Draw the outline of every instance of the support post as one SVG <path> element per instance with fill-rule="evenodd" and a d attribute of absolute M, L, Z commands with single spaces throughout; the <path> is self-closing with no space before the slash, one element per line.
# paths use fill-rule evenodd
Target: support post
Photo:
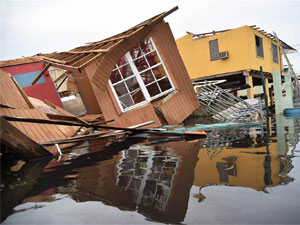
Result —
<path fill-rule="evenodd" d="M 293 94 L 291 78 L 291 74 L 289 73 L 285 75 L 286 91 L 286 96 L 284 97 L 283 98 L 282 94 L 281 75 L 279 71 L 275 71 L 272 73 L 273 81 L 275 105 L 275 108 L 276 114 L 283 114 L 284 109 L 287 108 L 293 108 L 293 99 L 292 92 Z"/>
<path fill-rule="evenodd" d="M 266 115 L 268 119 L 269 114 L 268 101 L 267 92 L 266 94 L 266 89 L 265 80 L 262 66 L 260 66 L 260 70 L 262 83 L 264 95 L 265 106 L 267 115 Z"/>
<path fill-rule="evenodd" d="M 247 99 L 254 99 L 254 95 L 253 84 L 253 78 L 249 73 L 248 71 L 248 75 L 245 75 L 245 80 L 246 84 L 247 84 L 251 87 L 247 89 Z"/>
<path fill-rule="evenodd" d="M 89 114 L 100 114 L 101 112 L 101 110 L 96 97 L 95 94 L 94 90 L 93 90 L 91 82 L 87 75 L 85 71 L 83 70 L 81 73 L 77 72 L 75 72 L 73 73 L 77 87 L 79 91 L 81 97 L 88 113 Z"/>
<path fill-rule="evenodd" d="M 267 102 L 269 106 L 271 101 L 270 98 L 270 94 L 269 85 L 268 78 L 265 78 L 265 86 L 267 98 Z"/>

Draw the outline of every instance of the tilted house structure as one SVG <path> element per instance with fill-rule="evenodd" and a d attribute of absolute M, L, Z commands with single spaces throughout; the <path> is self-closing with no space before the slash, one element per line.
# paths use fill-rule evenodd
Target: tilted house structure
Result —
<path fill-rule="evenodd" d="M 173 36 L 169 26 L 163 19 L 168 15 L 178 9 L 178 6 L 170 10 L 145 21 L 124 32 L 104 40 L 90 43 L 84 46 L 78 47 L 70 51 L 50 54 L 43 57 L 43 61 L 48 62 L 52 66 L 67 70 L 72 74 L 76 81 L 80 93 L 89 114 L 95 114 L 102 113 L 106 120 L 115 119 L 110 125 L 129 126 L 149 121 L 154 121 L 154 126 L 160 126 L 165 123 L 172 124 L 177 124 L 181 122 L 197 108 L 199 107 L 199 103 L 194 91 L 184 64 L 180 56 Z"/>
<path fill-rule="evenodd" d="M 226 88 L 232 88 L 241 86 L 248 83 L 252 87 L 248 89 L 247 98 L 254 98 L 254 92 L 253 87 L 257 85 L 261 85 L 260 70 L 261 65 L 265 74 L 266 84 L 273 79 L 271 75 L 273 71 L 282 71 L 282 62 L 281 51 L 273 35 L 253 25 L 254 26 L 243 26 L 238 28 L 199 34 L 194 34 L 189 32 L 184 36 L 176 40 L 177 45 L 181 56 L 187 69 L 191 79 L 195 81 L 222 79 L 226 79 Z M 286 52 L 296 50 L 284 42 L 280 40 L 281 45 Z"/>

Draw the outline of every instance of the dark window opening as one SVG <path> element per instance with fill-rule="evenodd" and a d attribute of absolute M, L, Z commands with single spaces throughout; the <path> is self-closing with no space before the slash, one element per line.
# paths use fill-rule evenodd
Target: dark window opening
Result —
<path fill-rule="evenodd" d="M 218 43 L 218 39 L 213 40 L 209 41 L 210 58 L 211 61 L 214 61 L 220 59 L 219 52 Z"/>
<path fill-rule="evenodd" d="M 263 46 L 263 42 L 261 37 L 255 36 L 256 51 L 257 55 L 258 56 L 263 58 L 264 57 Z"/>
<path fill-rule="evenodd" d="M 278 54 L 278 49 L 276 45 L 274 44 L 272 44 L 272 50 L 273 62 L 279 63 Z"/>

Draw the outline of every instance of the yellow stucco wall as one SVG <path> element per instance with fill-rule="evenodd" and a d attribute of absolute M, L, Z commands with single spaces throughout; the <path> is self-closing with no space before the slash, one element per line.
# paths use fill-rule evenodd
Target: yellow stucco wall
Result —
<path fill-rule="evenodd" d="M 192 34 L 188 34 L 180 38 L 176 41 L 179 51 L 191 78 L 192 79 L 226 73 L 234 72 L 242 70 L 259 70 L 259 66 L 263 66 L 264 71 L 268 72 L 272 72 L 275 70 L 280 70 L 281 57 L 279 57 L 279 63 L 273 63 L 271 48 L 271 43 L 277 44 L 275 42 L 251 28 L 247 26 L 243 26 L 229 31 L 196 40 L 192 40 Z M 218 39 L 219 52 L 228 51 L 229 53 L 229 58 L 210 61 L 209 40 Z M 256 56 L 255 35 L 263 38 L 264 59 Z"/>

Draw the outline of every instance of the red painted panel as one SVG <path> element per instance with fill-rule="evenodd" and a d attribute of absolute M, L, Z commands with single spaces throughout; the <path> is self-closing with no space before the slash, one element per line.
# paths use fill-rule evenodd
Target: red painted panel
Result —
<path fill-rule="evenodd" d="M 63 108 L 63 106 L 50 76 L 47 72 L 43 74 L 44 80 L 45 78 L 46 83 L 39 84 L 23 88 L 24 91 L 28 96 L 36 98 L 42 100 L 47 100 L 60 107 Z M 6 72 L 10 73 L 12 76 L 20 74 L 28 73 L 30 72 L 41 71 L 45 66 L 44 64 L 40 62 L 35 62 L 37 63 L 31 63 L 11 66 L 0 68 Z"/>

